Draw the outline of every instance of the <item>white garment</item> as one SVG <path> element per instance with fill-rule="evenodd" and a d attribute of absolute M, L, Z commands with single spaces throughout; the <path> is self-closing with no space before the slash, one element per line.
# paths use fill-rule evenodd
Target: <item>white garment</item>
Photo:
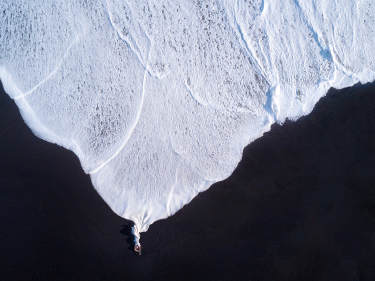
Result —
<path fill-rule="evenodd" d="M 134 237 L 134 244 L 140 246 L 140 233 L 136 225 L 135 224 L 132 228 L 132 233 Z"/>

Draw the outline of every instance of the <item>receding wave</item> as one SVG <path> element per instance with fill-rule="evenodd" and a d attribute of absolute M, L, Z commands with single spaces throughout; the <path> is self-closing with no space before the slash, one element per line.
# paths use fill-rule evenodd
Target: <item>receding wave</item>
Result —
<path fill-rule="evenodd" d="M 199 1 L 173 0 L 147 1 L 131 0 L 75 1 L 2 0 L 0 6 L 0 77 L 6 91 L 16 102 L 25 121 L 37 136 L 72 150 L 77 154 L 86 173 L 90 174 L 94 187 L 113 210 L 120 216 L 133 220 L 141 231 L 146 231 L 152 222 L 172 215 L 213 183 L 229 176 L 240 160 L 244 146 L 262 135 L 275 122 L 283 122 L 286 118 L 295 119 L 310 112 L 318 100 L 332 87 L 340 88 L 360 82 L 369 82 L 375 79 L 375 12 L 372 1 L 327 1 L 319 0 L 295 1 L 239 0 Z"/>

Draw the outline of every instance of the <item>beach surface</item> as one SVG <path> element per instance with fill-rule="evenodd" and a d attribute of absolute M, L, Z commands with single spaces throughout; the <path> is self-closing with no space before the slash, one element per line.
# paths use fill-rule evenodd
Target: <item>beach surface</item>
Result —
<path fill-rule="evenodd" d="M 89 176 L 83 173 L 77 157 L 70 151 L 38 139 L 25 125 L 14 102 L 1 89 L 0 100 L 0 210 L 0 279 L 5 281 L 18 280 L 91 280 L 209 280 L 332 281 L 375 280 L 375 83 L 340 90 L 332 90 L 317 104 L 311 114 L 295 122 L 289 121 L 282 125 L 273 125 L 271 131 L 249 145 L 244 151 L 243 159 L 231 177 L 212 186 L 172 217 L 155 223 L 142 235 L 143 255 L 138 257 L 131 251 L 130 222 L 115 215 L 92 187 Z"/>

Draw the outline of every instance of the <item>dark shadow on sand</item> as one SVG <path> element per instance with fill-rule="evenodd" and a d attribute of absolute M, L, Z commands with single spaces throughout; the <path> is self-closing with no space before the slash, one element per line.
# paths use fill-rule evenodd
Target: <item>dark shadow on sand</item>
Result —
<path fill-rule="evenodd" d="M 134 247 L 134 238 L 131 232 L 131 227 L 135 224 L 131 222 L 124 223 L 121 227 L 120 233 L 125 236 L 127 244 L 128 244 L 128 250 L 133 251 Z"/>

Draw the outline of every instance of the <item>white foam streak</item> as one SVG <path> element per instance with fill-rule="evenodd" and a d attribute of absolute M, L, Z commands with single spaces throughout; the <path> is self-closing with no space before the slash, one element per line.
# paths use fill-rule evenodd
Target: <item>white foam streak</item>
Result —
<path fill-rule="evenodd" d="M 125 147 L 132 135 L 139 121 L 141 115 L 144 102 L 145 94 L 145 87 L 146 77 L 148 72 L 145 70 L 143 79 L 142 88 L 141 100 L 136 115 L 135 119 L 131 125 L 130 126 L 128 132 L 127 132 L 122 144 L 120 146 L 112 156 L 107 159 L 97 167 L 94 169 L 90 171 L 87 172 L 90 174 L 94 174 L 101 170 L 101 169 L 116 157 L 119 155 L 119 154 Z"/>
<path fill-rule="evenodd" d="M 74 40 L 71 43 L 65 52 L 63 56 L 52 71 L 44 78 L 31 89 L 24 93 L 19 95 L 14 96 L 13 99 L 16 100 L 21 99 L 19 98 L 24 98 L 31 94 L 55 75 L 58 72 L 62 65 L 64 61 L 67 57 L 68 56 L 70 51 L 75 44 L 80 40 L 80 36 L 76 36 Z"/>

